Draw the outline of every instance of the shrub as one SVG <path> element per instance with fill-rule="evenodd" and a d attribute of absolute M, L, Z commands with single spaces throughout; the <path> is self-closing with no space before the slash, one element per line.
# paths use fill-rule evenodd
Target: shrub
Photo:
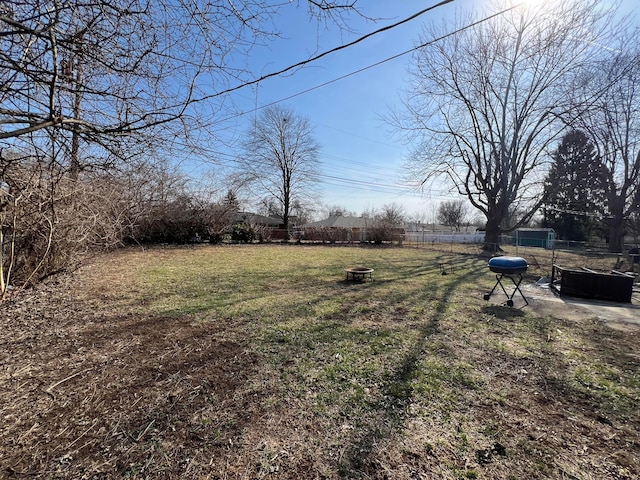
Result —
<path fill-rule="evenodd" d="M 255 233 L 252 227 L 246 224 L 242 223 L 238 223 L 233 226 L 231 230 L 231 240 L 236 243 L 251 243 L 254 239 Z"/>

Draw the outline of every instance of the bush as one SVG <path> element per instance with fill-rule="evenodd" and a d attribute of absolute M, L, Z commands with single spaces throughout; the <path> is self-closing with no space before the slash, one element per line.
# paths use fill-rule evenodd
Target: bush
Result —
<path fill-rule="evenodd" d="M 272 237 L 272 229 L 265 225 L 256 225 L 252 227 L 254 233 L 254 237 L 259 243 L 263 243 L 271 241 Z"/>
<path fill-rule="evenodd" d="M 2 241 L 1 292 L 10 284 L 17 286 L 29 286 L 37 283 L 50 275 L 75 269 L 80 265 L 82 257 L 89 252 L 108 249 L 122 245 L 123 236 L 129 228 L 127 212 L 129 205 L 114 185 L 97 176 L 86 175 L 81 179 L 73 179 L 57 166 L 28 158 L 23 158 L 18 161 L 5 162 L 2 179 L 3 183 L 0 233 Z"/>
<path fill-rule="evenodd" d="M 231 232 L 231 238 L 232 242 L 239 243 L 250 243 L 254 241 L 255 233 L 252 227 L 248 225 L 243 223 L 233 225 Z"/>
<path fill-rule="evenodd" d="M 320 241 L 324 243 L 349 242 L 353 241 L 353 235 L 351 229 L 340 227 L 337 228 L 333 227 L 308 227 L 298 233 L 299 238 L 316 242 Z"/>
<path fill-rule="evenodd" d="M 384 242 L 389 242 L 397 238 L 397 229 L 393 225 L 387 224 L 383 222 L 376 222 L 373 226 L 368 229 L 368 240 L 376 244 L 380 244 Z"/>

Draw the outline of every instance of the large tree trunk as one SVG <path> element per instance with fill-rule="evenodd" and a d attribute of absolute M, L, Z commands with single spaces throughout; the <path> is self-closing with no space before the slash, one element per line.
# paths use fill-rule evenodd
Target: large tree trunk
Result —
<path fill-rule="evenodd" d="M 620 211 L 620 213 L 614 213 L 611 219 L 609 233 L 609 252 L 614 253 L 622 253 L 623 249 L 625 232 L 625 220 L 623 215 Z"/>
<path fill-rule="evenodd" d="M 499 246 L 501 229 L 500 228 L 500 219 L 495 215 L 489 215 L 487 221 L 485 233 L 485 238 L 483 247 L 483 251 L 488 252 L 496 252 L 501 251 L 500 244 Z"/>
<path fill-rule="evenodd" d="M 290 239 L 290 232 L 289 225 L 290 221 L 289 206 L 289 202 L 285 202 L 284 205 L 282 219 L 283 217 L 283 226 L 285 230 L 284 237 L 284 239 L 287 243 Z"/>

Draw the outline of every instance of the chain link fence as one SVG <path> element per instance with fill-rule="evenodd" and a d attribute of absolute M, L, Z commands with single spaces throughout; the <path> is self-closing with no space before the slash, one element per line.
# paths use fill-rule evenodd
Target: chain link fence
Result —
<path fill-rule="evenodd" d="M 525 258 L 529 265 L 529 273 L 543 277 L 551 277 L 554 264 L 566 268 L 584 269 L 600 271 L 612 271 L 640 273 L 640 250 L 637 244 L 625 244 L 622 253 L 611 253 L 606 243 L 573 242 L 556 240 L 548 248 L 518 245 L 511 236 L 503 235 L 499 244 L 495 244 L 489 251 L 483 250 L 484 245 L 483 237 L 476 234 L 423 234 L 416 235 L 405 235 L 403 246 L 410 248 L 421 248 L 454 255 L 459 254 L 485 256 L 495 254 L 513 255 Z"/>

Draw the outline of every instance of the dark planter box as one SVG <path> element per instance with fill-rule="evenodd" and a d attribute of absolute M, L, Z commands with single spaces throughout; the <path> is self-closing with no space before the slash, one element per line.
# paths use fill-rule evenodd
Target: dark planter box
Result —
<path fill-rule="evenodd" d="M 583 298 L 630 303 L 633 289 L 634 278 L 626 275 L 613 273 L 603 273 L 584 270 L 566 269 L 554 265 L 554 278 L 560 278 L 560 294 L 570 296 Z"/>

